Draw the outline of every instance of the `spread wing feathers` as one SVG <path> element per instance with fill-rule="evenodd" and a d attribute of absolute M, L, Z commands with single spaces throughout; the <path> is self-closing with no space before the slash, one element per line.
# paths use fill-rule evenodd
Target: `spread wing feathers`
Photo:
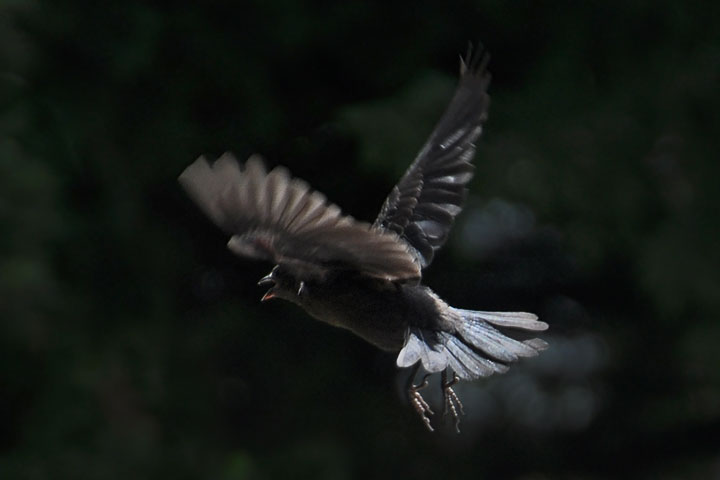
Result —
<path fill-rule="evenodd" d="M 454 218 L 461 210 L 466 193 L 466 186 L 472 177 L 474 169 L 471 162 L 475 152 L 475 141 L 481 133 L 483 124 L 487 117 L 489 97 L 486 91 L 490 81 L 490 75 L 486 69 L 489 57 L 481 46 L 473 54 L 471 46 L 465 59 L 461 58 L 460 83 L 447 109 L 415 160 L 387 198 L 374 225 L 398 234 L 413 248 L 423 268 L 431 263 L 435 251 L 445 243 Z"/>
<path fill-rule="evenodd" d="M 444 331 L 436 331 L 414 327 L 410 327 L 405 344 L 398 356 L 396 364 L 400 367 L 408 367 L 420 361 L 424 369 L 431 373 L 442 371 L 449 366 L 462 379 L 471 380 L 497 373 L 504 373 L 509 369 L 508 365 L 522 358 L 536 356 L 548 346 L 546 342 L 537 338 L 521 341 L 510 338 L 493 327 L 490 323 L 501 322 L 503 327 L 509 327 L 533 331 L 547 330 L 547 323 L 538 321 L 535 315 L 522 312 L 486 312 L 452 309 L 458 319 L 455 334 Z"/>
<path fill-rule="evenodd" d="M 186 168 L 179 178 L 180 183 L 203 211 L 222 229 L 233 235 L 228 244 L 229 248 L 239 255 L 281 263 L 300 268 L 306 274 L 323 275 L 330 268 L 351 269 L 373 277 L 391 280 L 416 278 L 420 276 L 418 264 L 406 245 L 393 233 L 380 230 L 342 214 L 340 208 L 329 202 L 321 193 L 311 190 L 308 184 L 301 180 L 292 178 L 286 169 L 279 167 L 267 173 L 260 158 L 252 155 L 242 169 L 232 155 L 226 154 L 210 165 L 203 156 Z"/>

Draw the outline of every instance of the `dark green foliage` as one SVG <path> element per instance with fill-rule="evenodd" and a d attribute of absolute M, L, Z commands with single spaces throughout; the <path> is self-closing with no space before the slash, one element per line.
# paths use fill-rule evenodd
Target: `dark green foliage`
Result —
<path fill-rule="evenodd" d="M 720 416 L 720 187 L 720 120 L 720 8 L 713 2 L 345 2 L 113 2 L 68 1 L 0 2 L 0 479 L 255 478 L 713 478 L 718 475 Z M 271 267 L 235 259 L 224 247 L 225 239 L 181 192 L 175 177 L 200 154 L 232 150 L 241 158 L 258 151 L 273 165 L 283 164 L 359 219 L 372 220 L 385 196 L 420 147 L 450 97 L 456 78 L 458 55 L 479 38 L 493 54 L 490 117 L 476 160 L 477 170 L 467 208 L 428 273 L 426 282 L 451 304 L 464 308 L 536 311 L 550 326 L 548 352 L 500 377 L 466 386 L 459 392 L 468 411 L 463 434 L 426 432 L 399 392 L 403 379 L 393 359 L 349 334 L 314 322 L 290 304 L 257 302 L 262 292 L 254 283 Z"/>

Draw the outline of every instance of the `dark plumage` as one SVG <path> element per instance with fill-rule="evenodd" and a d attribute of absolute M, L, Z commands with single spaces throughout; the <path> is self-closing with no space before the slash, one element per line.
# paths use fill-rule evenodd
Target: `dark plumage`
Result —
<path fill-rule="evenodd" d="M 185 169 L 178 180 L 203 211 L 221 228 L 231 235 L 228 246 L 237 255 L 269 261 L 277 265 L 259 284 L 271 286 L 262 300 L 279 297 L 297 304 L 318 320 L 350 330 L 383 350 L 398 352 L 397 366 L 423 368 L 429 373 L 442 372 L 446 411 L 452 413 L 457 423 L 462 406 L 451 388 L 459 379 L 471 380 L 508 370 L 508 365 L 523 357 L 533 357 L 548 346 L 540 339 L 520 341 L 508 337 L 498 329 L 545 330 L 548 326 L 531 313 L 474 311 L 452 308 L 420 282 L 422 269 L 431 263 L 435 251 L 444 245 L 456 215 L 460 212 L 474 168 L 471 163 L 489 104 L 487 89 L 491 77 L 487 71 L 488 56 L 480 49 L 473 55 L 471 49 L 461 63 L 459 86 L 443 116 L 407 172 L 390 193 L 373 225 L 342 214 L 340 209 L 301 180 L 292 178 L 281 166 L 267 173 L 260 159 L 253 155 L 242 168 L 230 153 L 210 164 L 202 157 Z M 428 383 L 409 385 L 410 400 L 429 429 L 431 410 L 418 392 Z M 453 380 L 447 381 L 448 371 L 453 371 Z"/>

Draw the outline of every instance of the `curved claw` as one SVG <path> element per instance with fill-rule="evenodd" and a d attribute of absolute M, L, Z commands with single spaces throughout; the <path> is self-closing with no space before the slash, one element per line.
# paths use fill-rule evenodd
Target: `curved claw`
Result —
<path fill-rule="evenodd" d="M 421 383 L 417 385 L 412 384 L 408 389 L 408 394 L 412 405 L 429 431 L 433 432 L 434 430 L 431 425 L 429 415 L 434 415 L 434 413 L 427 402 L 424 399 L 418 391 L 428 386 L 428 378 L 431 374 L 426 374 Z"/>
<path fill-rule="evenodd" d="M 462 404 L 452 387 L 459 382 L 459 378 L 455 372 L 453 372 L 453 377 L 449 382 L 447 379 L 447 371 L 443 371 L 441 381 L 444 400 L 444 406 L 443 415 L 452 414 L 455 421 L 455 428 L 457 433 L 460 433 L 459 427 L 460 421 L 458 410 L 463 416 L 465 413 Z"/>

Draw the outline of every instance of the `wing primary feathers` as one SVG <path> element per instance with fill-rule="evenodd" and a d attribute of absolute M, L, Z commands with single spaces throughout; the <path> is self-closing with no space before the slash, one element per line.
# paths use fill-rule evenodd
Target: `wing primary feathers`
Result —
<path fill-rule="evenodd" d="M 443 246 L 456 216 L 461 210 L 467 186 L 472 177 L 474 169 L 470 162 L 475 153 L 475 142 L 482 131 L 482 125 L 486 119 L 490 100 L 487 91 L 491 76 L 487 71 L 489 56 L 480 43 L 476 49 L 470 44 L 466 55 L 460 59 L 460 81 L 452 99 L 437 125 L 411 165 L 387 198 L 374 225 L 387 231 L 397 232 L 411 247 L 423 269 L 431 263 L 435 251 Z"/>
<path fill-rule="evenodd" d="M 399 238 L 396 233 L 374 228 L 349 216 L 342 215 L 340 208 L 329 202 L 321 193 L 311 190 L 308 184 L 299 179 L 292 178 L 286 169 L 279 167 L 268 172 L 259 156 L 253 154 L 242 168 L 231 154 L 227 153 L 211 164 L 202 156 L 180 174 L 179 181 L 191 197 L 211 220 L 232 236 L 227 246 L 238 255 L 294 265 L 304 265 L 307 271 L 316 273 L 329 269 L 341 268 L 390 281 L 417 281 L 420 276 L 420 267 L 409 246 Z"/>

